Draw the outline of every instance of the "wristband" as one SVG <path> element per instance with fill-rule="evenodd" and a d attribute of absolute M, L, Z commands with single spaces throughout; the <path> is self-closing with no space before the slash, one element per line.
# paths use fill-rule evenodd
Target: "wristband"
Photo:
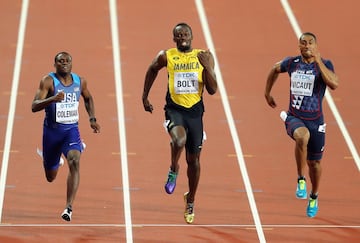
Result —
<path fill-rule="evenodd" d="M 91 122 L 96 122 L 97 121 L 95 117 L 92 117 L 88 120 Z"/>

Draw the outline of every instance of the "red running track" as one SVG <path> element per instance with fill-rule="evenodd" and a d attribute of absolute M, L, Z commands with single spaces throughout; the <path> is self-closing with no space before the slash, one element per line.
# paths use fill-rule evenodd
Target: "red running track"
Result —
<path fill-rule="evenodd" d="M 162 127 L 164 98 L 166 86 L 166 72 L 161 72 L 149 96 L 156 110 L 151 115 L 142 110 L 141 95 L 144 76 L 147 66 L 160 49 L 173 47 L 171 32 L 176 22 L 187 21 L 194 29 L 193 47 L 208 48 L 195 2 L 190 0 L 175 2 L 160 0 L 152 1 L 126 0 L 117 2 L 117 9 L 120 46 L 122 92 L 126 130 L 126 155 L 122 154 L 120 123 L 114 72 L 112 35 L 110 21 L 110 6 L 108 1 L 29 1 L 23 52 L 9 151 L 3 151 L 7 142 L 8 120 L 22 1 L 5 0 L 0 2 L 1 15 L 0 32 L 1 61 L 0 78 L 0 144 L 1 154 L 9 156 L 0 228 L 0 242 L 130 242 L 124 210 L 122 161 L 127 163 L 130 189 L 131 224 L 130 230 L 133 242 L 260 242 L 259 235 L 263 234 L 266 242 L 356 242 L 360 237 L 359 187 L 360 183 L 359 170 L 333 114 L 326 101 L 324 107 L 328 127 L 326 151 L 323 161 L 324 170 L 321 185 L 318 217 L 308 219 L 305 213 L 306 201 L 297 200 L 294 195 L 296 177 L 292 143 L 286 135 L 279 117 L 279 112 L 287 107 L 287 79 L 285 75 L 279 79 L 273 92 L 279 107 L 275 110 L 268 107 L 263 96 L 265 80 L 271 65 L 285 56 L 297 54 L 297 38 L 280 1 L 225 1 L 207 0 L 203 2 L 220 70 L 227 93 L 234 124 L 239 138 L 257 209 L 262 226 L 260 232 L 256 229 L 239 163 L 243 160 L 237 156 L 220 92 L 214 96 L 205 95 L 205 129 L 208 136 L 201 159 L 202 173 L 196 203 L 196 218 L 193 226 L 184 224 L 182 196 L 186 189 L 186 165 L 183 157 L 177 189 L 171 197 L 162 190 L 169 164 L 169 138 Z M 68 168 L 62 168 L 56 181 L 50 184 L 45 181 L 40 160 L 36 153 L 36 147 L 40 146 L 43 114 L 31 114 L 30 105 L 40 78 L 53 69 L 53 55 L 62 50 L 70 51 L 74 59 L 74 71 L 86 77 L 95 99 L 97 116 L 102 128 L 101 134 L 93 134 L 88 126 L 86 115 L 82 108 L 81 134 L 87 145 L 81 164 L 81 183 L 74 207 L 73 221 L 68 224 L 59 218 L 65 202 L 65 182 Z M 355 25 L 360 21 L 357 12 L 359 5 L 357 0 L 321 2 L 306 0 L 301 2 L 289 0 L 301 30 L 316 32 L 323 57 L 332 59 L 341 82 L 338 89 L 331 94 L 355 146 L 359 150 L 359 103 L 356 99 L 358 88 L 356 65 L 359 55 L 360 30 Z"/>

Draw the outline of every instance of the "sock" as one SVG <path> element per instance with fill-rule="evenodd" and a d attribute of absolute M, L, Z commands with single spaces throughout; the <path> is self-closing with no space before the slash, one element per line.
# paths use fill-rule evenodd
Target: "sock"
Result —
<path fill-rule="evenodd" d="M 298 176 L 298 181 L 301 180 L 305 180 L 306 182 L 305 176 Z"/>

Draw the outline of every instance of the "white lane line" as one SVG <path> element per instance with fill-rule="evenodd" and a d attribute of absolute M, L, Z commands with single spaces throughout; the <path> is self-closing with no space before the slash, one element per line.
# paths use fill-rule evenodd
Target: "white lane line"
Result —
<path fill-rule="evenodd" d="M 266 242 L 260 219 L 256 205 L 249 177 L 247 171 L 246 165 L 244 160 L 239 138 L 234 121 L 228 99 L 228 97 L 224 83 L 221 72 L 218 66 L 218 62 L 217 57 L 212 39 L 211 34 L 203 4 L 202 0 L 195 0 L 203 31 L 208 48 L 212 51 L 216 63 L 215 67 L 215 71 L 217 76 L 218 82 L 218 86 L 227 120 L 229 126 L 233 141 L 237 157 L 245 187 L 256 229 L 260 242 Z"/>
<path fill-rule="evenodd" d="M 169 228 L 173 227 L 177 228 L 178 227 L 183 227 L 206 228 L 241 228 L 252 229 L 256 226 L 253 224 L 198 224 L 200 225 L 192 224 L 133 224 L 133 227 L 141 228 L 142 227 L 149 227 L 147 228 L 156 227 Z M 83 228 L 90 227 L 100 227 L 98 228 L 109 227 L 124 228 L 127 226 L 124 224 L 0 224 L 0 228 L 3 227 L 64 227 L 85 227 Z M 273 224 L 262 224 L 263 228 L 268 228 L 266 229 L 275 228 L 277 229 L 282 228 L 289 228 L 293 229 L 304 228 L 315 228 L 319 229 L 323 228 L 334 229 L 360 229 L 360 225 L 326 225 L 316 224 L 312 225 L 306 224 L 279 224 L 281 225 Z"/>
<path fill-rule="evenodd" d="M 129 182 L 128 168 L 127 149 L 126 139 L 125 116 L 123 99 L 122 78 L 121 72 L 120 49 L 120 44 L 119 39 L 118 26 L 117 7 L 116 0 L 109 0 L 110 17 L 113 52 L 114 71 L 115 79 L 116 93 L 117 109 L 119 130 L 120 148 L 121 165 L 122 177 L 123 197 L 124 207 L 125 225 L 126 231 L 126 243 L 133 243 L 132 225 L 131 214 L 130 191 Z"/>
<path fill-rule="evenodd" d="M 355 163 L 356 164 L 359 171 L 360 171 L 360 158 L 356 148 L 348 131 L 336 106 L 330 93 L 327 89 L 326 91 L 325 96 L 325 98 L 335 118 L 344 138 L 351 153 Z M 289 4 L 288 0 L 281 0 L 281 3 L 286 13 L 290 23 L 297 37 L 299 37 L 302 33 L 297 20 Z"/>
<path fill-rule="evenodd" d="M 19 80 L 22 58 L 24 42 L 26 26 L 27 17 L 28 13 L 29 0 L 23 0 L 22 4 L 19 27 L 17 44 L 15 61 L 13 75 L 12 85 L 10 99 L 8 118 L 7 122 L 5 140 L 1 170 L 0 179 L 0 222 L 2 222 L 2 213 L 4 200 L 5 188 L 8 166 L 10 149 L 11 145 L 13 128 L 16 106 L 18 92 Z"/>

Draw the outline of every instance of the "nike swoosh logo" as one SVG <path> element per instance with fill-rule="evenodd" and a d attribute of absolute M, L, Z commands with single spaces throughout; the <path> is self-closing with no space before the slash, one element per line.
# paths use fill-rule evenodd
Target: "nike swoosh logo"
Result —
<path fill-rule="evenodd" d="M 72 142 L 74 143 L 69 143 L 69 146 L 75 145 L 79 143 L 76 142 Z"/>

